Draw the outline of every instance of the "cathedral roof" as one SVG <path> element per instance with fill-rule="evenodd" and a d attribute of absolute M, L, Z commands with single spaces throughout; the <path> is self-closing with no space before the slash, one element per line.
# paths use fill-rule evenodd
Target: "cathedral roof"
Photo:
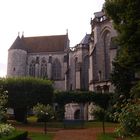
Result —
<path fill-rule="evenodd" d="M 81 40 L 80 44 L 85 44 L 85 45 L 89 43 L 90 34 L 86 34 L 84 38 Z"/>
<path fill-rule="evenodd" d="M 19 49 L 27 51 L 26 45 L 25 44 L 23 40 L 22 40 L 18 35 L 16 39 L 10 48 L 9 49 L 9 50 L 14 49 Z"/>
<path fill-rule="evenodd" d="M 55 35 L 53 36 L 46 36 L 30 37 L 24 37 L 20 38 L 18 35 L 17 39 L 14 42 L 12 46 L 11 45 L 10 49 L 21 49 L 26 50 L 30 53 L 48 52 L 64 51 L 68 45 L 68 36 L 66 35 Z"/>
<path fill-rule="evenodd" d="M 32 53 L 45 52 L 49 52 L 64 51 L 68 45 L 68 36 L 66 35 L 56 35 L 54 36 L 48 36 L 32 37 L 25 37 L 24 40 L 25 43 L 28 48 L 28 52 Z"/>

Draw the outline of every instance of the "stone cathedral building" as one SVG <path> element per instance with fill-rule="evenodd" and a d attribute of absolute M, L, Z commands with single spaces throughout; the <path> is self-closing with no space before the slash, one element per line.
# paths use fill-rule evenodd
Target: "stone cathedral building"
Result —
<path fill-rule="evenodd" d="M 8 51 L 8 55 L 7 76 L 9 77 L 30 76 L 34 77 L 47 78 L 54 81 L 54 85 L 55 89 L 62 90 L 88 90 L 105 93 L 106 92 L 113 92 L 113 87 L 109 81 L 110 73 L 112 69 L 112 62 L 116 54 L 117 47 L 114 43 L 114 38 L 117 34 L 112 25 L 112 22 L 105 16 L 104 12 L 100 12 L 96 12 L 93 19 L 91 19 L 91 34 L 86 34 L 84 38 L 76 46 L 72 47 L 69 46 L 69 41 L 68 34 L 64 35 L 43 36 L 35 37 L 23 37 L 25 36 L 20 37 L 18 36 Z M 67 104 L 65 108 L 66 111 L 65 116 L 66 119 L 77 119 L 77 115 L 80 117 L 81 108 L 79 104 Z M 86 105 L 83 107 L 84 114 L 83 119 L 90 119 L 90 115 L 88 112 L 91 105 Z"/>
<path fill-rule="evenodd" d="M 45 36 L 35 37 L 24 37 L 23 34 L 21 38 L 18 36 L 8 51 L 8 61 L 7 76 L 9 77 L 30 76 L 35 77 L 46 78 L 50 79 L 54 81 L 54 87 L 57 89 L 62 90 L 66 90 L 66 73 L 68 66 L 68 56 L 67 51 L 69 48 L 69 42 L 68 35 Z"/>

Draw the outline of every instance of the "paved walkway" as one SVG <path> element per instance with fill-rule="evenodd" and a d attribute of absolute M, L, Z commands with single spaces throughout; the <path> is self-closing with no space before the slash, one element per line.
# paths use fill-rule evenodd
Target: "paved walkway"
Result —
<path fill-rule="evenodd" d="M 83 129 L 67 130 L 61 130 L 57 132 L 54 138 L 54 140 L 96 140 L 96 137 L 98 133 L 102 133 L 102 128 L 86 128 L 88 129 Z M 112 132 L 114 129 L 115 128 L 106 128 L 106 132 Z"/>
<path fill-rule="evenodd" d="M 98 128 L 94 128 L 78 129 L 65 129 L 53 128 L 49 128 L 48 131 L 54 133 L 55 133 L 54 140 L 96 140 L 96 137 L 98 133 L 102 133 L 102 128 L 96 127 Z M 37 132 L 44 133 L 43 128 L 39 128 L 25 127 L 17 127 L 17 129 L 22 130 L 26 130 L 30 132 Z M 107 133 L 108 132 L 113 132 L 114 130 L 115 129 L 110 127 L 105 129 Z"/>

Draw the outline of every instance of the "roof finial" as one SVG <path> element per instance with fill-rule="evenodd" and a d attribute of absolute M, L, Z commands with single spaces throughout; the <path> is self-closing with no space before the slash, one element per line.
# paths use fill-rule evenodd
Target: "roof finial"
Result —
<path fill-rule="evenodd" d="M 66 29 L 66 33 L 68 36 L 68 29 Z"/>
<path fill-rule="evenodd" d="M 24 30 L 22 33 L 22 38 L 24 38 Z"/>
<path fill-rule="evenodd" d="M 20 36 L 20 32 L 18 32 L 18 38 Z"/>

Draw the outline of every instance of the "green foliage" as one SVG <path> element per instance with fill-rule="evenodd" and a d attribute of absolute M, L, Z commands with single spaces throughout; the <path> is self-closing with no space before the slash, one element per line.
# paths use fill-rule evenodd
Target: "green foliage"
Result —
<path fill-rule="evenodd" d="M 121 136 L 128 136 L 128 135 L 132 136 L 139 133 L 140 129 L 140 100 L 138 99 L 133 100 L 128 101 L 128 103 L 127 104 L 123 104 L 121 110 L 121 112 L 115 112 L 114 114 L 114 118 L 117 119 L 120 124 L 120 126 L 117 130 L 118 135 Z"/>
<path fill-rule="evenodd" d="M 8 96 L 7 95 L 7 91 L 4 91 L 3 88 L 0 88 L 0 123 L 4 121 L 6 117 L 6 107 Z"/>
<path fill-rule="evenodd" d="M 140 72 L 140 40 L 140 11 L 139 13 L 140 1 L 138 0 L 106 0 L 105 4 L 104 9 L 109 17 L 112 19 L 114 26 L 118 33 L 117 39 L 119 47 L 117 54 L 117 56 L 113 65 L 114 65 L 114 69 L 112 73 L 112 82 L 115 86 L 117 90 L 117 94 L 115 94 L 115 99 L 116 103 L 115 107 L 117 111 L 115 115 L 115 116 L 118 120 L 120 123 L 120 127 L 117 132 L 123 135 L 132 135 L 136 133 L 135 131 L 137 128 L 138 123 L 139 125 L 139 119 L 138 119 L 140 112 L 139 107 L 139 103 L 135 101 L 134 97 L 137 98 L 139 97 L 139 82 L 137 85 L 136 77 L 134 76 L 135 74 Z"/>
<path fill-rule="evenodd" d="M 53 140 L 54 136 L 55 135 L 51 133 L 50 135 L 50 133 L 46 135 L 47 134 L 37 133 L 29 133 L 29 138 L 31 138 L 33 140 Z"/>
<path fill-rule="evenodd" d="M 110 99 L 112 98 L 112 94 L 110 93 L 103 93 L 105 94 L 90 92 L 92 91 L 66 91 L 64 92 L 59 92 L 55 93 L 54 98 L 54 102 L 58 103 L 58 110 L 57 115 L 60 115 L 59 120 L 62 120 L 64 116 L 64 108 L 61 106 L 65 106 L 63 105 L 74 102 L 77 103 L 82 103 L 93 102 L 101 107 L 106 110 L 108 108 Z"/>
<path fill-rule="evenodd" d="M 19 77 L 17 78 L 6 78 L 0 81 L 0 82 L 3 86 L 8 92 L 8 102 L 9 106 L 14 108 L 18 106 L 19 107 L 31 107 L 37 103 L 38 102 L 45 103 L 43 104 L 52 103 L 53 93 L 53 89 L 52 82 L 48 80 L 39 79 L 35 78 L 27 77 Z"/>
<path fill-rule="evenodd" d="M 80 91 L 61 91 L 63 92 L 59 92 L 55 93 L 54 99 L 54 103 L 55 102 L 61 105 L 65 105 L 65 104 L 73 102 L 81 103 L 85 103 L 91 100 L 92 94 L 92 92 Z"/>
<path fill-rule="evenodd" d="M 116 139 L 120 140 L 123 140 L 123 138 L 118 138 L 116 134 L 117 133 L 108 133 L 104 134 L 98 134 L 97 136 L 97 140 L 118 140 Z M 139 140 L 140 138 L 140 137 L 128 137 L 124 138 L 124 140 Z"/>
<path fill-rule="evenodd" d="M 130 93 L 132 97 L 133 96 L 135 98 L 140 98 L 140 81 L 132 88 Z"/>
<path fill-rule="evenodd" d="M 104 109 L 98 106 L 94 106 L 91 110 L 91 115 L 93 115 L 94 116 L 96 120 L 102 121 L 105 117 L 106 114 Z"/>
<path fill-rule="evenodd" d="M 55 117 L 56 121 L 60 121 L 64 120 L 65 107 L 60 105 L 58 105 L 57 110 L 55 112 Z"/>
<path fill-rule="evenodd" d="M 39 103 L 33 107 L 33 111 L 37 117 L 38 119 L 39 120 L 44 122 L 47 121 L 52 120 L 54 117 L 54 112 L 53 107 L 49 105 L 50 104 L 44 105 Z"/>
<path fill-rule="evenodd" d="M 97 136 L 97 140 L 115 140 L 116 139 L 114 135 L 110 133 L 106 133 L 108 134 L 98 134 Z"/>
<path fill-rule="evenodd" d="M 0 138 L 4 136 L 7 136 L 12 134 L 15 130 L 15 128 L 9 124 L 0 124 Z"/>
<path fill-rule="evenodd" d="M 140 1 L 138 0 L 125 0 L 127 1 L 121 0 L 106 0 L 104 9 L 109 17 L 113 20 L 114 26 L 118 33 L 117 40 L 118 40 L 118 44 L 120 47 L 118 51 L 117 61 L 122 68 L 127 68 L 130 72 L 131 70 L 134 72 L 140 71 L 140 44 L 140 12 L 139 14 Z"/>
<path fill-rule="evenodd" d="M 19 77 L 17 78 L 4 78 L 0 80 L 0 85 L 2 85 L 4 89 L 8 91 L 8 106 L 15 109 L 14 110 L 16 115 L 17 120 L 22 121 L 27 121 L 24 119 L 26 116 L 28 108 L 29 109 L 35 105 L 38 102 L 45 104 L 50 104 L 52 103 L 53 95 L 53 86 L 51 81 L 47 80 L 40 79 L 28 77 Z"/>
<path fill-rule="evenodd" d="M 26 131 L 14 131 L 11 135 L 5 136 L 2 137 L 1 140 L 26 140 L 28 135 L 28 132 Z"/>
<path fill-rule="evenodd" d="M 116 89 L 116 91 L 115 91 L 118 95 L 119 98 L 120 94 L 122 94 L 129 98 L 130 97 L 129 93 L 133 85 L 132 82 L 134 79 L 134 73 L 131 69 L 123 67 L 124 66 L 121 66 L 117 60 L 117 58 L 115 62 L 113 62 L 114 69 L 112 71 L 111 78 L 111 82 L 115 85 Z"/>
<path fill-rule="evenodd" d="M 58 103 L 60 105 L 65 105 L 65 104 L 73 102 L 80 103 L 94 102 L 103 108 L 107 108 L 109 103 L 109 101 L 112 96 L 112 95 L 113 94 L 109 93 L 102 94 L 89 91 L 85 92 L 86 91 L 67 91 L 63 92 L 59 92 L 55 93 L 54 98 L 54 102 Z"/>

